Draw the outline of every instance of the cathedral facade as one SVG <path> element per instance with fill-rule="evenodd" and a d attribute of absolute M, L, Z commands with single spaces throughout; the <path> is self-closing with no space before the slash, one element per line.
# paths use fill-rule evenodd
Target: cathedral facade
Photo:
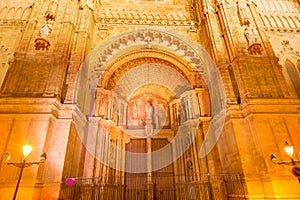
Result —
<path fill-rule="evenodd" d="M 124 199 L 128 200 L 185 199 L 256 199 L 300 199 L 300 176 L 299 172 L 300 156 L 300 0 L 164 0 L 14 0 L 1 2 L 0 9 L 0 154 L 0 199 Z M 33 147 L 30 155 L 22 155 L 23 144 L 29 144 Z M 293 147 L 293 153 L 287 154 L 284 149 L 287 145 Z M 40 152 L 45 153 L 40 161 Z"/>

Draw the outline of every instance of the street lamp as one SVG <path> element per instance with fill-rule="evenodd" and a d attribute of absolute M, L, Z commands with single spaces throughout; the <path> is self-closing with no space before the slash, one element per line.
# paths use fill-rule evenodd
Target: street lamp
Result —
<path fill-rule="evenodd" d="M 288 142 L 285 142 L 285 146 L 286 145 L 284 148 L 285 152 L 290 156 L 290 160 L 284 161 L 278 161 L 277 158 L 276 154 L 271 154 L 271 157 L 270 158 L 273 163 L 281 165 L 279 164 L 282 164 L 296 166 L 298 162 L 299 164 L 300 162 L 300 160 L 294 160 L 293 156 L 294 152 L 294 148 L 293 146 L 288 144 Z M 300 182 L 300 178 L 298 178 L 299 184 Z"/>
<path fill-rule="evenodd" d="M 288 142 L 285 142 L 286 147 L 284 147 L 285 152 L 290 156 L 290 160 L 286 161 L 278 161 L 277 158 L 276 154 L 271 154 L 271 158 L 270 156 L 272 162 L 276 164 L 281 164 L 292 165 L 294 166 L 298 163 L 300 163 L 300 160 L 294 160 L 293 157 L 294 150 L 293 146 L 288 144 Z"/>
<path fill-rule="evenodd" d="M 40 163 L 45 161 L 47 157 L 46 158 L 46 154 L 44 151 L 40 156 L 40 161 L 34 162 L 26 162 L 26 157 L 29 156 L 32 150 L 32 146 L 28 143 L 22 147 L 23 149 L 23 158 L 21 162 L 13 162 L 9 161 L 10 159 L 10 154 L 11 153 L 7 152 L 3 155 L 3 157 L 5 160 L 4 164 L 8 165 L 12 165 L 17 167 L 20 168 L 21 168 L 20 174 L 18 180 L 14 194 L 13 199 L 14 200 L 16 199 L 17 194 L 19 186 L 23 171 L 24 168 L 34 165 L 34 164 L 39 165 Z"/>

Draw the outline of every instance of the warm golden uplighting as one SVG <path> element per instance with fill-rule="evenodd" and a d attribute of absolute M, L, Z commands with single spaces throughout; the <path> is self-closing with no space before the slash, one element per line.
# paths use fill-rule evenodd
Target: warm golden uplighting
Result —
<path fill-rule="evenodd" d="M 26 157 L 30 154 L 32 150 L 32 146 L 29 144 L 27 144 L 23 146 L 23 156 Z"/>

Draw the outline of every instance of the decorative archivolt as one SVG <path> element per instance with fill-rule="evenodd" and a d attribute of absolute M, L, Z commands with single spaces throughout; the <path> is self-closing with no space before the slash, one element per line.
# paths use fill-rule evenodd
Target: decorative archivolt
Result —
<path fill-rule="evenodd" d="M 174 69 L 180 74 L 188 80 L 189 80 L 192 85 L 195 85 L 194 80 L 192 72 L 188 70 L 184 65 L 179 62 L 166 56 L 160 58 L 159 55 L 154 52 L 145 52 L 145 54 L 139 54 L 136 56 L 140 56 L 144 55 L 146 57 L 136 57 L 134 53 L 133 56 L 127 56 L 127 58 L 131 58 L 131 60 L 123 61 L 122 59 L 120 62 L 116 63 L 116 67 L 112 66 L 109 70 L 109 71 L 104 73 L 103 80 L 102 84 L 105 88 L 109 89 L 113 89 L 121 77 L 129 70 L 140 65 L 147 64 L 157 64 L 166 66 L 170 67 Z"/>

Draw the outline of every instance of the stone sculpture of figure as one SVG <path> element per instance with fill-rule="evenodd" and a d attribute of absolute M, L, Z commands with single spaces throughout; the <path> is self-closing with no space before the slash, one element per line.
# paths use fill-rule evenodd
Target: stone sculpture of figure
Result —
<path fill-rule="evenodd" d="M 252 29 L 248 27 L 246 27 L 245 31 L 245 35 L 247 40 L 249 44 L 250 45 L 255 44 L 253 43 L 257 42 L 258 37 L 257 33 L 255 29 Z"/>
<path fill-rule="evenodd" d="M 40 37 L 43 38 L 48 38 L 50 33 L 51 33 L 51 32 L 53 28 L 49 20 L 41 27 L 40 32 Z"/>
<path fill-rule="evenodd" d="M 153 109 L 149 102 L 148 102 L 146 106 L 146 119 L 152 119 L 152 115 Z"/>

